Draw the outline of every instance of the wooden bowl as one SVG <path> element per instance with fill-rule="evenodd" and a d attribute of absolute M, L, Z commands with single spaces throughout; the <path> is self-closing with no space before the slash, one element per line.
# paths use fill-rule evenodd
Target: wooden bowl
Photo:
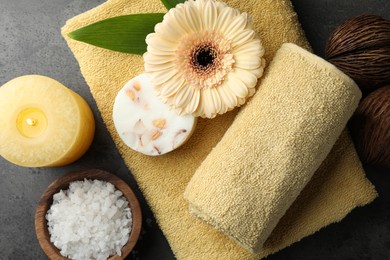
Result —
<path fill-rule="evenodd" d="M 51 184 L 49 186 L 40 199 L 36 212 L 35 219 L 35 226 L 37 238 L 41 247 L 47 256 L 51 259 L 69 259 L 60 255 L 60 251 L 50 242 L 50 235 L 48 231 L 46 216 L 46 213 L 51 206 L 53 201 L 53 195 L 61 190 L 68 189 L 70 183 L 76 181 L 84 180 L 85 178 L 90 179 L 96 179 L 112 183 L 116 189 L 121 191 L 129 203 L 129 207 L 131 208 L 132 216 L 132 227 L 128 242 L 124 246 L 122 249 L 122 256 L 114 255 L 109 258 L 110 260 L 123 259 L 129 254 L 134 247 L 138 239 L 141 230 L 142 222 L 142 216 L 139 203 L 135 195 L 129 186 L 120 178 L 110 173 L 96 169 L 92 169 L 90 170 L 82 170 L 69 173 L 58 179 Z"/>

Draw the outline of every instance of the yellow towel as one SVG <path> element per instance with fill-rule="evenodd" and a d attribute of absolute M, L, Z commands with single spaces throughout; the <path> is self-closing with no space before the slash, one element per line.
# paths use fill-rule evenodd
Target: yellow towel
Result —
<path fill-rule="evenodd" d="M 159 0 L 111 0 L 98 7 L 71 19 L 63 28 L 62 33 L 80 65 L 80 69 L 90 88 L 105 123 L 126 163 L 131 171 L 150 206 L 175 255 L 180 259 L 258 259 L 260 255 L 252 255 L 227 237 L 191 215 L 183 195 L 184 190 L 190 179 L 203 160 L 222 137 L 234 118 L 236 110 L 211 120 L 199 119 L 196 131 L 190 140 L 178 150 L 164 156 L 151 158 L 134 152 L 123 144 L 115 130 L 112 118 L 112 108 L 116 94 L 129 79 L 143 72 L 143 60 L 141 56 L 128 55 L 98 48 L 72 40 L 65 35 L 71 31 L 102 19 L 125 14 L 145 12 L 166 12 Z M 304 189 L 303 196 L 299 197 L 282 220 L 266 243 L 263 256 L 277 251 L 333 222 L 340 221 L 352 208 L 372 201 L 376 194 L 372 187 L 365 177 L 348 135 L 345 135 L 337 147 L 333 149 L 323 170 L 326 176 L 320 174 Z M 267 51 L 266 58 L 269 62 L 278 48 L 285 42 L 293 42 L 301 46 L 308 46 L 289 0 L 250 0 L 246 1 L 236 0 L 228 0 L 228 4 L 251 14 L 255 22 L 255 28 L 259 33 Z"/>
<path fill-rule="evenodd" d="M 261 83 L 260 88 L 248 104 L 239 112 L 232 125 L 218 144 L 202 163 L 190 181 L 185 191 L 185 197 L 188 201 L 191 212 L 231 237 L 251 252 L 259 252 L 262 246 L 279 221 L 322 163 L 335 143 L 358 104 L 361 97 L 361 92 L 356 84 L 347 76 L 331 64 L 294 44 L 285 43 L 280 49 L 269 66 L 267 74 Z"/>

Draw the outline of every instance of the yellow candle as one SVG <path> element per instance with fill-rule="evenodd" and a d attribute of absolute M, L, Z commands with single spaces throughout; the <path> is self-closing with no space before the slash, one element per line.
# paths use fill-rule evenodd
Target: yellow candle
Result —
<path fill-rule="evenodd" d="M 93 139 L 95 128 L 95 123 L 91 109 L 85 101 L 76 93 L 51 78 L 37 75 L 27 75 L 11 80 L 0 88 L 0 155 L 10 162 L 23 166 L 30 167 L 62 166 L 73 162 L 81 157 L 89 147 Z"/>

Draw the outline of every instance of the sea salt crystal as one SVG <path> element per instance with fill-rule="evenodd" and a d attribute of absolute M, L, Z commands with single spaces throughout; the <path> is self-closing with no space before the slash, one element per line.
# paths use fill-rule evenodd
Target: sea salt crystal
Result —
<path fill-rule="evenodd" d="M 121 249 L 127 243 L 131 229 L 132 219 L 131 210 L 128 206 L 128 202 L 123 196 L 122 192 L 115 189 L 115 186 L 110 183 L 98 180 L 90 180 L 86 179 L 83 181 L 78 181 L 70 183 L 68 190 L 61 191 L 53 195 L 53 203 L 46 216 L 51 242 L 59 249 L 61 254 L 65 257 L 76 260 L 80 259 L 84 260 L 95 259 L 104 260 L 115 254 L 121 255 Z"/>

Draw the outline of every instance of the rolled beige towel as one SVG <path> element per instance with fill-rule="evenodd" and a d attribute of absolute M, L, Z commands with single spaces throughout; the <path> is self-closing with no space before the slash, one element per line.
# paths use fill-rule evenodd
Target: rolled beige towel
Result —
<path fill-rule="evenodd" d="M 287 43 L 282 46 L 271 63 L 258 91 L 252 99 L 240 112 L 222 139 L 199 167 L 186 188 L 184 195 L 189 203 L 190 211 L 197 216 L 232 238 L 249 251 L 259 252 L 272 231 L 313 175 L 330 151 L 356 108 L 361 97 L 361 92 L 354 82 L 334 66 L 322 59 L 295 45 Z"/>

